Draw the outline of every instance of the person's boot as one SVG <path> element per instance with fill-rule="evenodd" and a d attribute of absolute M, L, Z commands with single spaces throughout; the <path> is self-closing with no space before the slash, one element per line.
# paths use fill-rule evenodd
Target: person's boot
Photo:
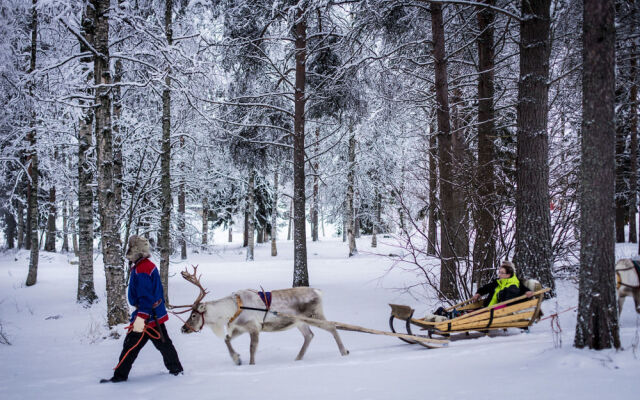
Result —
<path fill-rule="evenodd" d="M 120 382 L 127 381 L 127 378 L 123 378 L 117 377 L 114 376 L 114 377 L 107 379 L 102 379 L 101 378 L 100 383 L 107 383 L 111 382 L 115 383 Z"/>

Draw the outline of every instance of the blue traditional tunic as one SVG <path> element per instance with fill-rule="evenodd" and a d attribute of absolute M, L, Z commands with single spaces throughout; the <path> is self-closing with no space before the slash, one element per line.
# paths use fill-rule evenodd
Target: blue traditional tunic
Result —
<path fill-rule="evenodd" d="M 138 315 L 145 319 L 146 325 L 153 328 L 156 324 L 153 315 L 154 309 L 159 324 L 166 322 L 168 318 L 164 300 L 163 289 L 159 272 L 154 263 L 147 258 L 143 258 L 137 262 L 131 269 L 128 291 L 128 299 L 130 304 L 136 308 L 131 317 L 132 323 Z"/>

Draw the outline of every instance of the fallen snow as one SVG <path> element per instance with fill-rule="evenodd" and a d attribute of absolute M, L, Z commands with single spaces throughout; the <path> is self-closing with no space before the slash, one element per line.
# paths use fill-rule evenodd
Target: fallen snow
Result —
<path fill-rule="evenodd" d="M 515 329 L 501 335 L 454 341 L 445 349 L 429 349 L 403 343 L 396 338 L 341 331 L 340 335 L 351 354 L 343 358 L 329 333 L 318 329 L 303 361 L 293 361 L 303 341 L 298 330 L 261 334 L 255 365 L 234 366 L 223 342 L 209 330 L 189 335 L 179 333 L 180 321 L 172 316 L 167 326 L 186 373 L 177 377 L 169 375 L 163 366 L 159 352 L 149 342 L 135 363 L 128 382 L 116 384 L 98 384 L 99 378 L 110 377 L 122 347 L 122 339 L 106 338 L 104 275 L 100 256 L 95 261 L 95 282 L 100 301 L 88 310 L 76 304 L 77 268 L 66 254 L 41 253 L 37 286 L 24 287 L 27 272 L 28 251 L 0 253 L 0 326 L 12 345 L 0 345 L 0 399 L 181 399 L 185 398 L 226 399 L 276 398 L 285 399 L 502 399 L 572 399 L 635 398 L 640 391 L 640 350 L 638 346 L 639 318 L 628 298 L 621 320 L 623 352 L 578 350 L 572 347 L 576 315 L 574 310 L 560 315 L 561 347 L 554 346 L 554 337 L 549 320 L 540 322 L 527 334 Z M 416 308 L 418 314 L 434 310 L 438 304 L 419 304 L 407 294 L 393 289 L 402 286 L 412 278 L 399 272 L 386 273 L 390 260 L 368 254 L 370 238 L 358 239 L 359 256 L 349 259 L 347 246 L 336 238 L 308 244 L 310 283 L 324 292 L 324 310 L 328 319 L 388 331 L 389 303 L 407 304 Z M 188 261 L 171 264 L 170 297 L 177 304 L 191 303 L 198 291 L 176 273 L 186 265 L 199 264 L 203 283 L 211 292 L 207 299 L 222 297 L 240 288 L 271 289 L 290 287 L 292 280 L 293 248 L 291 241 L 278 243 L 278 257 L 270 257 L 270 244 L 257 245 L 254 262 L 246 262 L 244 252 L 237 243 L 219 245 L 214 253 L 190 254 Z M 543 303 L 545 315 L 577 305 L 576 283 L 558 282 L 558 298 Z M 235 340 L 233 346 L 248 363 L 248 339 L 246 335 Z M 618 248 L 619 256 L 629 249 Z"/>

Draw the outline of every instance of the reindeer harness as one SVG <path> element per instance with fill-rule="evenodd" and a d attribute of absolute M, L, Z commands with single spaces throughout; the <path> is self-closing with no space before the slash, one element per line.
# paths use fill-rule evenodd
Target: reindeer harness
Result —
<path fill-rule="evenodd" d="M 257 308 L 244 306 L 241 299 L 239 295 L 235 294 L 236 305 L 237 309 L 235 313 L 232 317 L 227 323 L 228 327 L 234 321 L 235 321 L 242 312 L 244 310 L 260 311 L 265 313 L 263 319 L 262 324 L 264 325 L 265 320 L 268 313 L 271 312 L 277 314 L 276 312 L 270 311 L 271 301 L 272 297 L 271 292 L 267 292 L 263 290 L 257 293 L 260 298 L 265 305 L 266 308 Z"/>
<path fill-rule="evenodd" d="M 640 278 L 640 264 L 639 262 L 635 260 L 631 260 L 633 265 L 632 267 L 623 268 L 615 270 L 616 276 L 616 289 L 620 289 L 620 286 L 624 286 L 632 289 L 636 289 L 640 288 L 640 285 L 636 286 L 629 285 L 622 282 L 622 279 L 619 271 L 623 271 L 634 270 L 638 277 Z"/>

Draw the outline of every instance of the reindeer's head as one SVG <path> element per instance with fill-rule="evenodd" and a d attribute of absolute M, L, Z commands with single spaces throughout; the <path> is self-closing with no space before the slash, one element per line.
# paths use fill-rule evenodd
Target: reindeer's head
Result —
<path fill-rule="evenodd" d="M 181 328 L 181 332 L 186 334 L 200 331 L 204 326 L 205 321 L 204 319 L 204 315 L 206 311 L 206 304 L 201 303 L 194 306 L 189 317 Z"/>
<path fill-rule="evenodd" d="M 191 314 L 181 329 L 182 333 L 198 332 L 204 327 L 204 315 L 206 311 L 206 304 L 200 303 L 207 293 L 207 292 L 202 286 L 200 282 L 200 277 L 196 276 L 198 266 L 192 266 L 193 270 L 193 273 L 189 273 L 186 268 L 181 273 L 182 277 L 189 282 L 197 286 L 200 290 L 200 292 L 193 304 L 184 306 L 174 306 L 171 308 L 177 308 L 182 307 L 187 309 L 178 313 L 188 312 L 191 308 Z"/>

